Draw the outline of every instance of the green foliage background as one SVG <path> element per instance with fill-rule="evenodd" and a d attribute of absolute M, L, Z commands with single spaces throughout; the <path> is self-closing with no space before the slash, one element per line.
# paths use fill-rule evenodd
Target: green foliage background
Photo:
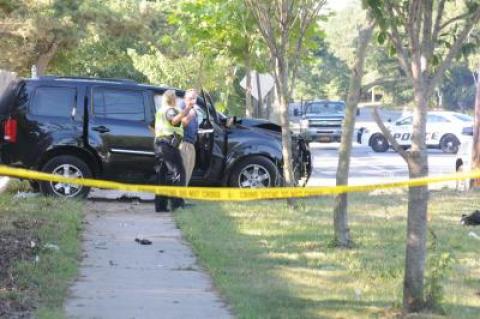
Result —
<path fill-rule="evenodd" d="M 24 76 L 29 76 L 31 66 L 56 43 L 58 47 L 48 64 L 46 74 L 125 78 L 156 84 L 183 88 L 192 87 L 207 89 L 215 98 L 219 109 L 234 115 L 243 115 L 245 111 L 245 91 L 238 85 L 249 69 L 267 72 L 272 63 L 254 21 L 244 6 L 244 2 L 236 0 L 149 0 L 87 0 L 83 1 L 65 0 L 0 0 L 0 68 L 15 71 Z M 347 92 L 358 27 L 365 21 L 365 13 L 361 8 L 360 1 L 352 1 L 350 5 L 339 11 L 325 11 L 320 18 L 311 41 L 305 43 L 292 100 L 296 101 L 319 98 L 345 99 Z M 380 102 L 387 105 L 400 106 L 412 103 L 412 94 L 390 50 L 376 41 L 372 41 L 366 63 L 365 84 L 381 82 L 375 91 L 382 96 Z M 467 110 L 473 106 L 475 70 L 478 66 L 478 55 L 476 47 L 469 46 L 470 57 L 454 64 L 448 71 L 437 91 L 437 97 L 431 100 L 432 107 Z M 371 98 L 370 89 L 365 89 L 362 100 L 367 103 Z M 377 32 L 377 40 L 382 38 L 381 32 Z"/>

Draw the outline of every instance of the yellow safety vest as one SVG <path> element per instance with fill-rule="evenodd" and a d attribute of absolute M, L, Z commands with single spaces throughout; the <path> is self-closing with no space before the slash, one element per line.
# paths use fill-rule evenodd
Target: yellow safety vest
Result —
<path fill-rule="evenodd" d="M 156 115 L 155 124 L 155 137 L 164 137 L 171 136 L 175 134 L 179 135 L 183 137 L 184 133 L 183 127 L 180 125 L 177 127 L 173 126 L 167 118 L 166 114 L 170 107 L 166 108 L 161 108 L 157 111 Z M 174 109 L 180 112 L 179 108 L 172 108 Z"/>

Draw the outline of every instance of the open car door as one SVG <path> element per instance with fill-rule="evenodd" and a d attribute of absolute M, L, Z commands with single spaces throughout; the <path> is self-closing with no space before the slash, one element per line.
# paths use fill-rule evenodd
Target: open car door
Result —
<path fill-rule="evenodd" d="M 198 138 L 196 144 L 196 152 L 197 156 L 195 174 L 196 179 L 203 179 L 204 181 L 219 180 L 219 176 L 223 170 L 225 160 L 227 137 L 225 129 L 221 124 L 214 109 L 211 97 L 202 90 L 201 93 L 201 98 L 198 104 L 199 108 L 197 110 L 199 128 L 198 133 Z"/>

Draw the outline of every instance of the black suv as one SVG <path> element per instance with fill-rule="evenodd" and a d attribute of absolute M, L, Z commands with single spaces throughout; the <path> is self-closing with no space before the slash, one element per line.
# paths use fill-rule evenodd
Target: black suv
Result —
<path fill-rule="evenodd" d="M 154 166 L 153 135 L 150 126 L 154 121 L 156 97 L 169 88 L 146 85 L 127 80 L 61 77 L 41 77 L 37 79 L 20 79 L 0 96 L 0 159 L 4 164 L 73 177 L 90 177 L 125 182 L 154 184 Z M 238 187 L 264 187 L 281 185 L 282 160 L 281 139 L 281 128 L 273 123 L 260 120 L 240 120 L 229 118 L 215 110 L 212 100 L 208 95 L 202 93 L 198 100 L 199 127 L 196 164 L 192 179 L 192 185 L 220 185 Z M 295 177 L 297 181 L 308 179 L 311 173 L 311 160 L 308 145 L 304 140 L 296 138 L 293 144 Z M 89 193 L 89 188 L 59 183 L 31 183 L 44 194 L 71 197 L 84 197 Z M 178 97 L 183 98 L 184 91 L 176 90 Z"/>

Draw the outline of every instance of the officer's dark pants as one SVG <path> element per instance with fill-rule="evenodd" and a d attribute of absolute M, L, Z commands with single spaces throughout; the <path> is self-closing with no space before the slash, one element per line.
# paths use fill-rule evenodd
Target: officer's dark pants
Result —
<path fill-rule="evenodd" d="M 179 149 L 172 146 L 167 142 L 157 140 L 155 143 L 155 153 L 156 163 L 155 168 L 157 181 L 158 185 L 184 186 L 186 177 Z M 155 196 L 155 208 L 157 212 L 166 211 L 167 209 L 168 199 L 170 199 L 171 209 L 174 210 L 183 205 L 183 200 L 180 198 L 169 198 L 165 196 Z"/>

